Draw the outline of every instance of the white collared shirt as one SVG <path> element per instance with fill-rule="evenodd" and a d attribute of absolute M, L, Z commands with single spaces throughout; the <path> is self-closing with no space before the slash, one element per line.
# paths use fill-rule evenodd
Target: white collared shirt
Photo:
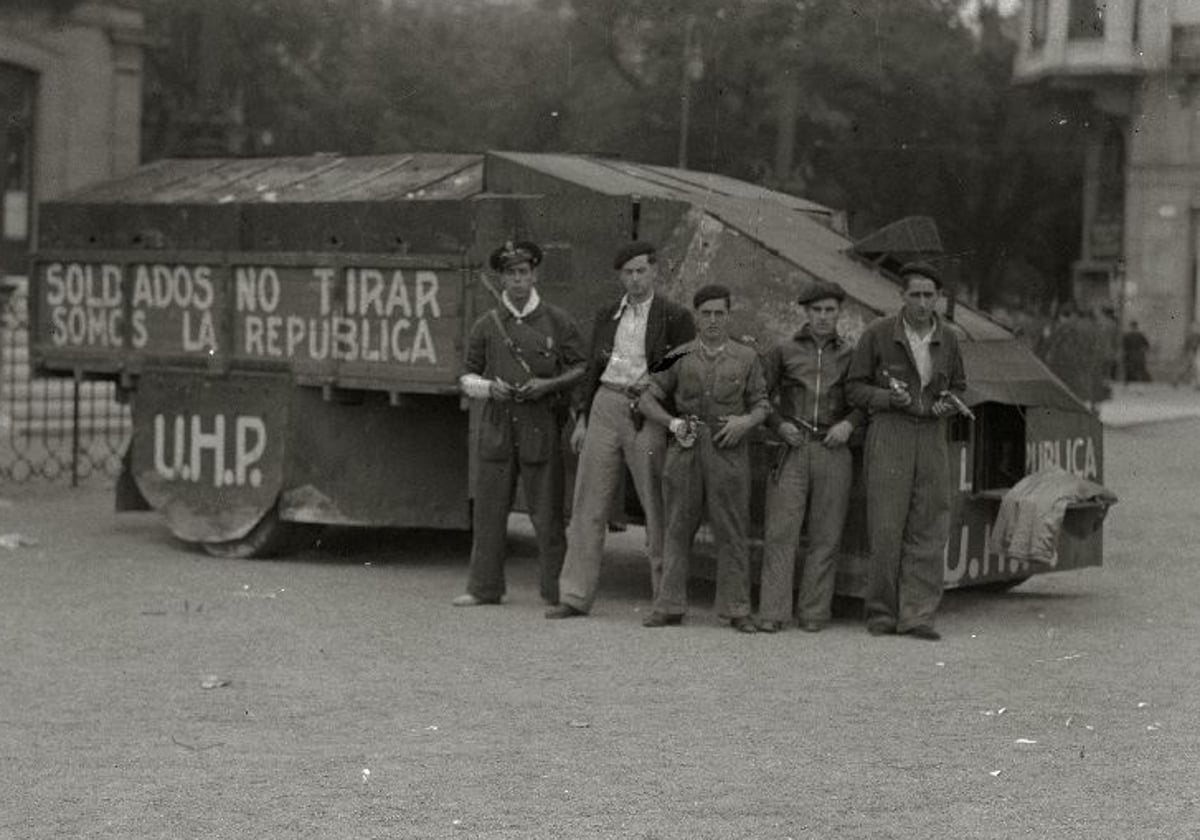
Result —
<path fill-rule="evenodd" d="M 927 387 L 932 379 L 933 367 L 931 348 L 931 343 L 937 324 L 932 324 L 929 330 L 923 336 L 908 324 L 902 317 L 906 338 L 913 355 L 922 388 Z"/>
<path fill-rule="evenodd" d="M 523 309 L 518 310 L 510 300 L 506 291 L 501 294 L 501 299 L 504 305 L 513 316 L 518 320 L 522 320 L 534 311 L 540 303 L 540 298 L 536 288 L 532 288 L 528 299 Z"/>
<path fill-rule="evenodd" d="M 653 295 L 639 303 L 632 303 L 626 294 L 613 317 L 618 321 L 611 357 L 601 377 L 602 382 L 622 387 L 628 387 L 636 384 L 645 377 L 647 370 L 645 343 L 648 315 Z"/>

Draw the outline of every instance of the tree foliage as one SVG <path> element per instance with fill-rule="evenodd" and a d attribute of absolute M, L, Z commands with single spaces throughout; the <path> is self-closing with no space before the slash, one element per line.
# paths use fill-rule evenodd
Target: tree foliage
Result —
<path fill-rule="evenodd" d="M 937 219 L 949 251 L 963 254 L 967 281 L 987 304 L 1008 291 L 1051 294 L 1066 277 L 1077 246 L 1081 140 L 1085 117 L 1072 105 L 1012 86 L 1013 24 L 985 0 L 974 25 L 967 24 L 958 0 L 499 0 L 143 0 L 154 41 L 147 90 L 146 150 L 152 157 L 196 147 L 196 129 L 218 124 L 229 151 L 251 154 L 509 149 L 595 153 L 663 164 L 676 162 L 683 98 L 688 102 L 691 128 L 686 139 L 688 165 L 761 182 L 848 210 L 857 235 L 910 213 Z"/>

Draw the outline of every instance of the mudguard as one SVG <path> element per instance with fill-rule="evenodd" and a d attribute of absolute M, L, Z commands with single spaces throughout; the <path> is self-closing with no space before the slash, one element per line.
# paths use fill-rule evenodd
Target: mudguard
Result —
<path fill-rule="evenodd" d="M 290 381 L 286 375 L 263 373 L 240 373 L 221 376 L 177 370 L 149 370 L 140 377 L 133 407 L 132 474 L 139 490 L 152 507 L 164 515 L 172 532 L 183 541 L 220 542 L 243 538 L 274 505 L 282 487 L 285 463 Z"/>

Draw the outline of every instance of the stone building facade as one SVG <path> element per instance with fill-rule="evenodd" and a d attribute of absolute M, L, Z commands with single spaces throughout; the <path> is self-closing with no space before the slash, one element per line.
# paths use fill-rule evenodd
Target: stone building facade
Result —
<path fill-rule="evenodd" d="M 1074 282 L 1077 300 L 1085 304 L 1110 300 L 1120 312 L 1124 324 L 1137 320 L 1152 342 L 1152 356 L 1160 365 L 1178 357 L 1190 324 L 1200 316 L 1200 1 L 1184 0 L 1025 0 L 1022 9 L 1022 38 L 1014 69 L 1014 81 L 1075 90 L 1089 97 L 1095 115 L 1086 160 L 1082 235 Z"/>
<path fill-rule="evenodd" d="M 139 164 L 144 18 L 133 0 L 33 0 L 0 5 L 0 275 L 24 275 L 27 254 L 36 237 L 35 203 L 60 196 L 84 185 L 127 173 Z"/>

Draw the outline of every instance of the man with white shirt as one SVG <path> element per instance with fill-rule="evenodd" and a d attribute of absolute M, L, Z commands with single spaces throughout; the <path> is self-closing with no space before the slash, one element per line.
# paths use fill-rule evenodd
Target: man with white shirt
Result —
<path fill-rule="evenodd" d="M 508 518 L 519 474 L 537 541 L 541 568 L 540 593 L 548 604 L 558 603 L 558 578 L 565 549 L 563 468 L 560 442 L 568 403 L 567 397 L 584 372 L 583 342 L 576 326 L 566 311 L 540 300 L 535 284 L 543 252 L 532 242 L 506 242 L 491 255 L 490 265 L 500 276 L 503 288 L 498 306 L 485 313 L 472 325 L 459 384 L 467 397 L 483 402 L 477 437 L 477 464 L 473 490 L 473 540 L 466 592 L 452 600 L 457 607 L 498 604 L 505 593 L 504 566 Z"/>
<path fill-rule="evenodd" d="M 655 592 L 662 572 L 662 519 L 661 475 L 667 429 L 644 420 L 636 409 L 637 399 L 648 385 L 650 373 L 660 368 L 670 351 L 695 337 L 695 326 L 690 312 L 655 293 L 658 270 L 656 249 L 650 242 L 635 241 L 620 249 L 613 264 L 626 294 L 617 302 L 601 308 L 595 317 L 587 366 L 577 400 L 578 416 L 570 445 L 580 454 L 566 555 L 559 583 L 560 603 L 546 612 L 546 618 L 559 619 L 586 615 L 592 608 L 598 584 L 611 499 L 619 487 L 627 465 L 645 515 L 646 547 Z"/>
<path fill-rule="evenodd" d="M 848 369 L 846 389 L 850 403 L 871 413 L 864 454 L 867 483 L 867 507 L 870 556 L 865 604 L 867 628 L 872 635 L 907 634 L 919 639 L 938 640 L 932 621 L 942 595 L 944 555 L 948 534 L 951 493 L 945 418 L 956 411 L 953 397 L 960 396 L 967 386 L 957 336 L 935 312 L 942 285 L 937 269 L 926 263 L 910 263 L 900 269 L 904 303 L 900 314 L 878 319 L 869 325 L 860 339 Z"/>

